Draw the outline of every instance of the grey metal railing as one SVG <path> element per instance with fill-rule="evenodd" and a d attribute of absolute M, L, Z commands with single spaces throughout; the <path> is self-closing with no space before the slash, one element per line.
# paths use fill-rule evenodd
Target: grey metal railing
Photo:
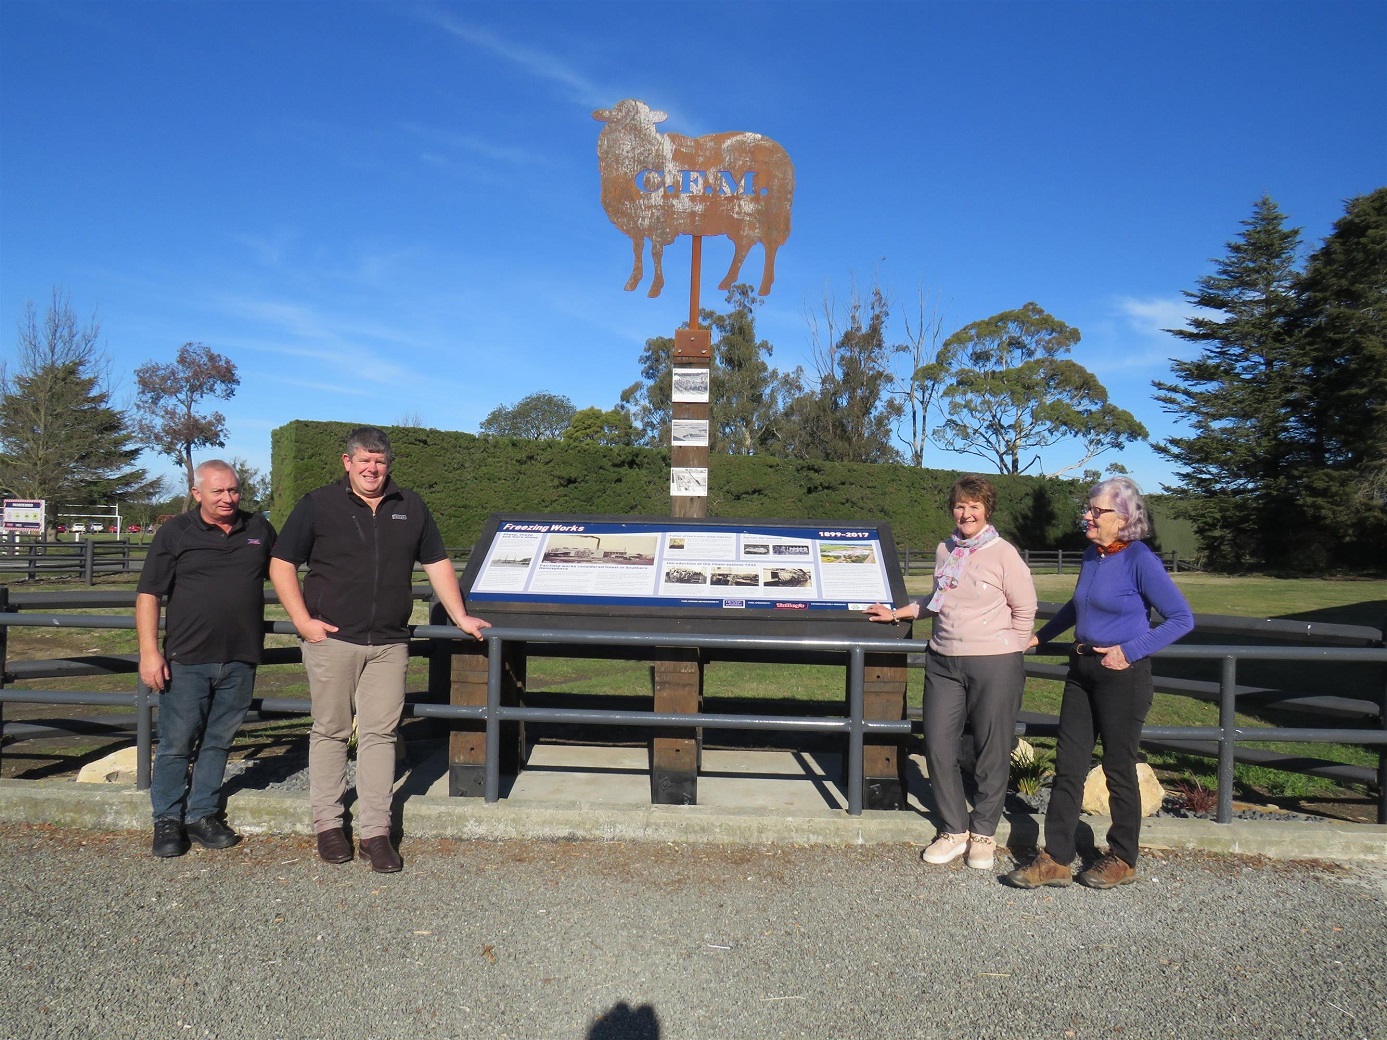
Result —
<path fill-rule="evenodd" d="M 843 733 L 849 738 L 849 813 L 862 811 L 862 748 L 865 735 L 909 735 L 909 721 L 864 719 L 862 712 L 863 661 L 866 653 L 921 654 L 928 644 L 919 640 L 738 636 L 695 636 L 684 633 L 578 632 L 538 628 L 494 628 L 486 630 L 489 662 L 487 706 L 414 703 L 408 707 L 415 716 L 484 721 L 487 747 L 484 795 L 489 802 L 499 799 L 500 725 L 508 721 Z M 847 717 L 734 714 L 682 714 L 507 706 L 500 703 L 502 646 L 509 641 L 570 646 L 685 647 L 747 651 L 792 649 L 818 655 L 841 655 L 849 674 L 849 700 Z M 1216 727 L 1142 727 L 1142 741 L 1203 740 L 1217 745 L 1218 823 L 1232 820 L 1233 773 L 1237 744 L 1266 741 L 1375 745 L 1380 748 L 1377 775 L 1379 823 L 1387 823 L 1387 681 L 1378 693 L 1378 728 L 1248 727 L 1236 725 L 1237 697 L 1246 692 L 1236 683 L 1239 660 L 1306 661 L 1387 665 L 1387 649 L 1377 647 L 1173 646 L 1155 655 L 1162 659 L 1219 660 L 1221 672 L 1218 687 L 1219 723 Z M 26 613 L 0 609 L 0 707 L 6 702 L 115 704 L 134 708 L 137 720 L 137 786 L 148 787 L 152 734 L 152 696 L 141 685 L 131 694 L 32 691 L 4 689 L 5 680 L 17 676 L 4 657 L 9 627 L 134 628 L 133 618 Z M 63 605 L 85 598 L 89 605 L 116 605 L 119 597 L 133 603 L 133 593 L 55 594 Z M 422 625 L 411 628 L 415 640 L 471 639 L 454 627 Z M 295 711 L 307 708 L 305 701 L 264 699 L 264 710 Z M 1056 666 L 1028 660 L 1027 674 L 1056 678 Z M 135 671 L 129 656 L 100 670 L 109 672 Z M 1053 724 L 1019 723 L 1018 732 L 1053 731 Z M 269 622 L 266 631 L 293 633 L 289 622 Z M 1044 655 L 1068 652 L 1065 643 L 1041 647 Z M 13 606 L 7 590 L 0 586 L 0 608 Z M 13 598 L 31 607 L 40 597 L 32 594 Z M 276 656 L 285 661 L 297 658 L 297 650 L 282 650 Z"/>
<path fill-rule="evenodd" d="M 0 575 L 14 575 L 29 581 L 66 575 L 76 577 L 89 586 L 94 585 L 97 576 L 114 574 L 135 575 L 141 572 L 150 546 L 121 540 L 107 541 L 88 537 L 71 541 L 13 540 L 0 542 Z M 446 549 L 458 570 L 464 567 L 470 554 L 470 548 Z M 415 564 L 415 571 L 422 570 L 422 565 Z"/>
<path fill-rule="evenodd" d="M 147 552 L 147 546 L 133 545 L 127 541 L 100 541 L 87 538 L 76 541 L 27 541 L 7 542 L 0 546 L 0 574 L 17 574 L 32 582 L 42 577 L 66 575 L 76 576 L 89 585 L 94 584 L 97 575 L 139 573 Z"/>
<path fill-rule="evenodd" d="M 1060 574 L 1077 572 L 1082 562 L 1084 549 L 1047 549 L 1043 550 L 1025 549 L 1020 552 L 1029 569 Z M 919 576 L 932 574 L 935 561 L 935 550 L 931 548 L 924 550 L 901 548 L 897 553 L 905 576 Z M 1172 573 L 1188 572 L 1201 570 L 1196 560 L 1180 556 L 1179 552 L 1173 550 L 1157 554 L 1166 570 Z"/>
<path fill-rule="evenodd" d="M 640 633 L 609 631 L 575 632 L 541 628 L 495 627 L 485 630 L 488 653 L 487 706 L 416 705 L 414 714 L 434 717 L 484 719 L 486 726 L 485 802 L 499 800 L 501 724 L 510 720 L 591 725 L 728 729 L 792 732 L 840 733 L 848 736 L 848 815 L 861 815 L 863 804 L 863 748 L 866 735 L 909 737 L 913 727 L 911 721 L 864 719 L 864 670 L 866 653 L 896 653 L 924 649 L 925 644 L 892 639 L 691 635 L 686 633 Z M 732 650 L 741 652 L 799 650 L 807 653 L 844 655 L 848 671 L 848 716 L 842 717 L 704 713 L 694 714 L 620 711 L 595 709 L 530 708 L 501 705 L 502 649 L 506 642 L 521 642 L 529 645 L 555 643 L 577 646 L 669 647 Z M 471 638 L 453 626 L 416 626 L 414 636 L 437 639 Z"/>

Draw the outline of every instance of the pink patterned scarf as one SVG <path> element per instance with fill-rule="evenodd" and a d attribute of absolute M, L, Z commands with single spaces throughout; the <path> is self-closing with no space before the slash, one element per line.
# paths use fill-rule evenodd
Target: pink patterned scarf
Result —
<path fill-rule="evenodd" d="M 935 591 L 925 608 L 931 612 L 937 613 L 946 593 L 951 590 L 957 588 L 967 557 L 980 548 L 999 537 L 997 530 L 990 524 L 971 539 L 962 538 L 956 529 L 952 538 L 953 546 L 942 570 L 936 576 Z"/>

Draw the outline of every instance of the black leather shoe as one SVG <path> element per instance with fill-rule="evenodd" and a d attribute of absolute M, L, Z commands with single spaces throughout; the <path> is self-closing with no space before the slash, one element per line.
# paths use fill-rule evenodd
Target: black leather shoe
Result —
<path fill-rule="evenodd" d="M 152 854 L 159 858 L 170 858 L 184 855 L 190 847 L 181 821 L 171 818 L 162 818 L 155 821 L 152 845 Z"/>
<path fill-rule="evenodd" d="M 351 841 L 340 827 L 316 834 L 318 853 L 321 859 L 328 863 L 339 864 L 350 861 L 353 857 L 353 851 Z"/>
<path fill-rule="evenodd" d="M 360 848 L 363 855 L 368 860 L 373 871 L 381 873 L 392 873 L 402 870 L 402 861 L 387 835 L 370 838 L 363 838 L 360 842 Z"/>
<path fill-rule="evenodd" d="M 187 837 L 208 849 L 224 849 L 236 845 L 242 837 L 234 831 L 217 815 L 210 815 L 198 820 L 187 823 L 185 829 Z"/>

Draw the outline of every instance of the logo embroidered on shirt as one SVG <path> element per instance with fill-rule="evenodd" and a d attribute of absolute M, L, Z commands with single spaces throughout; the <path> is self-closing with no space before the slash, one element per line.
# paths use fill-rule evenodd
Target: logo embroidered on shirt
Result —
<path fill-rule="evenodd" d="M 397 514 L 399 513 L 390 515 L 392 520 L 407 520 L 408 518 L 406 514 Z"/>
<path fill-rule="evenodd" d="M 262 544 L 262 538 L 247 538 L 246 543 L 248 545 L 258 545 Z"/>

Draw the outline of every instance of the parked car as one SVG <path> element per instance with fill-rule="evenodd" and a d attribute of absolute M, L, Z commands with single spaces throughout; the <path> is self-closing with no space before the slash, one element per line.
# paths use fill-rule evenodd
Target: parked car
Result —
<path fill-rule="evenodd" d="M 93 522 L 88 526 L 88 530 L 92 533 L 101 533 L 105 531 L 105 525 L 101 522 Z"/>
<path fill-rule="evenodd" d="M 61 523 L 57 524 L 55 529 L 57 534 L 67 533 L 68 528 L 66 524 Z"/>
<path fill-rule="evenodd" d="M 137 534 L 141 532 L 141 525 L 137 524 L 130 524 L 127 528 L 127 532 L 133 534 Z"/>
<path fill-rule="evenodd" d="M 80 522 L 73 524 L 71 528 L 73 534 L 87 533 L 87 524 Z"/>

